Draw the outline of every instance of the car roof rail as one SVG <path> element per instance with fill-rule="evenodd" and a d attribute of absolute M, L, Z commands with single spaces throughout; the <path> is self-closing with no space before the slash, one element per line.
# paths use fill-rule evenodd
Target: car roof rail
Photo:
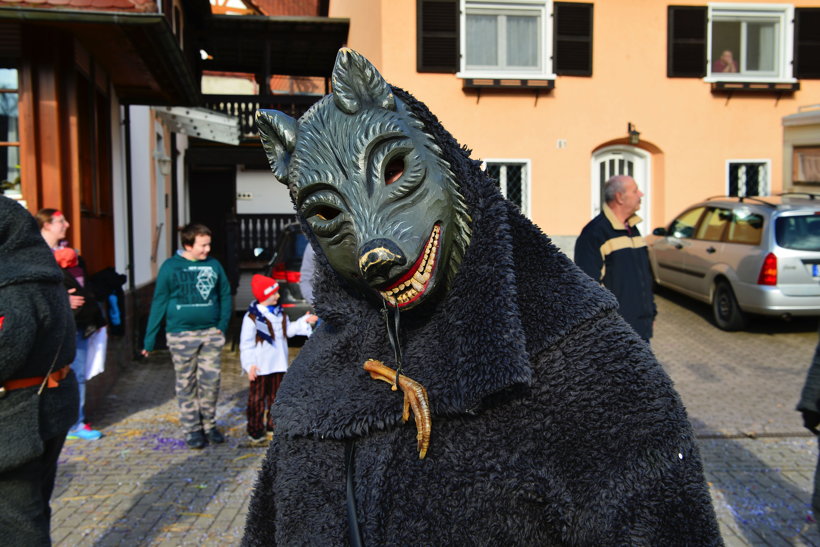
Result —
<path fill-rule="evenodd" d="M 785 197 L 791 196 L 800 197 L 806 197 L 811 200 L 816 200 L 814 199 L 820 198 L 820 194 L 807 192 L 782 192 L 775 195 Z"/>
<path fill-rule="evenodd" d="M 758 197 L 750 196 L 738 196 L 718 195 L 709 197 L 704 201 L 709 201 L 715 199 L 733 199 L 738 201 L 742 203 L 747 200 L 771 207 L 775 208 L 778 207 L 774 204 Z"/>

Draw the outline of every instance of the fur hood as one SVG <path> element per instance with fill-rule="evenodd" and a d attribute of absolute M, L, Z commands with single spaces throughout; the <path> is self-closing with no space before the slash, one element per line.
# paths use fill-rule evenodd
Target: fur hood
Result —
<path fill-rule="evenodd" d="M 51 251 L 39 232 L 36 221 L 30 213 L 17 202 L 4 196 L 0 196 L 0 287 L 27 282 L 62 282 L 63 274 L 56 262 Z"/>

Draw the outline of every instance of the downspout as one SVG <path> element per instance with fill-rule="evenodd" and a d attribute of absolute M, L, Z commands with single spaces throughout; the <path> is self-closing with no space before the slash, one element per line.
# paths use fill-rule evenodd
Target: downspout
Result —
<path fill-rule="evenodd" d="M 132 167 L 131 144 L 130 113 L 130 105 L 125 103 L 123 122 L 124 128 L 126 181 L 126 197 L 127 219 L 126 225 L 127 233 L 127 267 L 128 291 L 131 296 L 133 304 L 130 315 L 131 325 L 131 345 L 133 349 L 132 356 L 137 356 L 141 348 L 138 326 L 139 322 L 137 318 L 139 308 L 138 297 L 135 287 L 134 244 L 133 228 L 134 224 L 132 186 Z"/>
<path fill-rule="evenodd" d="M 127 233 L 127 270 L 129 291 L 135 291 L 134 264 L 133 214 L 132 177 L 131 134 L 130 127 L 130 104 L 125 104 L 124 109 L 125 147 L 126 181 Z"/>
<path fill-rule="evenodd" d="M 171 206 L 172 210 L 171 229 L 171 249 L 172 247 L 171 257 L 175 254 L 178 249 L 178 240 L 177 231 L 179 224 L 179 220 L 178 205 L 179 201 L 178 190 L 178 173 L 177 160 L 178 152 L 176 139 L 178 135 L 172 131 L 170 140 L 171 142 L 171 148 L 170 155 L 172 159 L 171 182 Z"/>

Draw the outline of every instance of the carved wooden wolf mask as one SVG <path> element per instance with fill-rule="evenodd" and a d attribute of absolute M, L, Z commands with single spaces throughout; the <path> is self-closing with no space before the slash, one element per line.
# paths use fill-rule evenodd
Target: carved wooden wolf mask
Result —
<path fill-rule="evenodd" d="M 332 267 L 344 278 L 361 291 L 402 309 L 410 309 L 445 290 L 455 275 L 470 239 L 469 216 L 449 166 L 441 157 L 441 151 L 422 123 L 398 97 L 369 61 L 355 51 L 344 48 L 338 52 L 332 77 L 333 93 L 323 98 L 298 120 L 274 110 L 259 110 L 256 118 L 262 142 L 275 177 L 287 185 L 298 214 L 306 220 Z"/>

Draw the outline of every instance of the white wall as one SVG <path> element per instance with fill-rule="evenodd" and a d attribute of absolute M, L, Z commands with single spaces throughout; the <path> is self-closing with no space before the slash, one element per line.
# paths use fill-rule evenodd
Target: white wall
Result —
<path fill-rule="evenodd" d="M 269 170 L 246 170 L 240 165 L 237 171 L 237 214 L 294 214 L 294 209 L 286 186 L 278 181 Z"/>
<path fill-rule="evenodd" d="M 188 174 L 186 167 L 185 157 L 189 146 L 189 140 L 187 134 L 177 133 L 176 138 L 177 156 L 176 160 L 177 176 L 177 194 L 178 206 L 177 208 L 179 227 L 183 226 L 190 222 Z M 176 227 L 174 227 L 174 233 L 177 234 Z"/>
<path fill-rule="evenodd" d="M 154 224 L 152 213 L 152 172 L 155 163 L 152 157 L 152 139 L 154 139 L 153 118 L 149 106 L 131 106 L 130 114 L 132 177 L 132 203 L 134 219 L 133 233 L 134 255 L 134 280 L 137 287 L 153 281 L 154 275 L 151 259 Z"/>

